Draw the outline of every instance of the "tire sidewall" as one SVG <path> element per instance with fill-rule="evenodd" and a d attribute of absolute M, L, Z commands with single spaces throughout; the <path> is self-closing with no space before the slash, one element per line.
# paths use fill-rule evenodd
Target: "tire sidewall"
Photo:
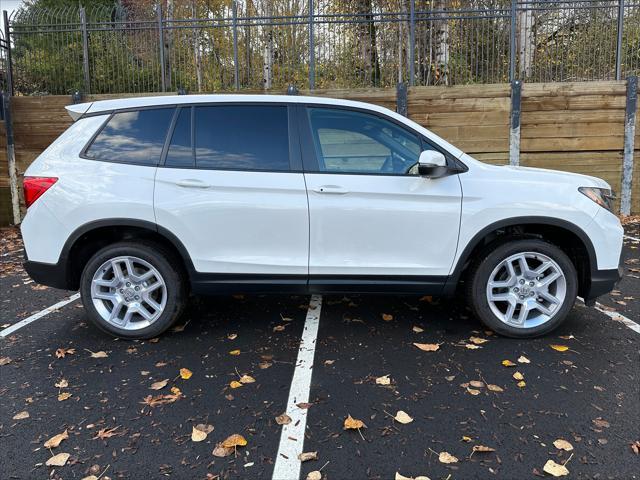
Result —
<path fill-rule="evenodd" d="M 575 267 L 567 255 L 560 249 L 554 245 L 544 241 L 535 239 L 512 240 L 498 246 L 488 253 L 477 267 L 472 282 L 471 299 L 475 312 L 483 323 L 497 333 L 507 337 L 524 338 L 539 336 L 554 330 L 562 323 L 573 306 L 577 295 L 578 286 L 577 281 L 577 275 Z M 543 254 L 554 260 L 561 269 L 565 276 L 566 286 L 566 296 L 563 304 L 550 320 L 541 325 L 530 328 L 518 328 L 507 325 L 497 318 L 491 309 L 486 294 L 487 283 L 492 272 L 499 263 L 512 255 L 524 252 L 535 252 Z"/>
<path fill-rule="evenodd" d="M 160 248 L 154 246 L 123 242 L 102 248 L 88 261 L 81 275 L 80 288 L 81 297 L 86 311 L 93 324 L 103 331 L 120 338 L 131 339 L 147 339 L 157 336 L 169 328 L 174 322 L 179 314 L 184 297 L 184 283 L 178 270 L 170 264 L 168 255 Z M 126 330 L 115 327 L 103 319 L 94 306 L 91 296 L 91 285 L 93 277 L 98 268 L 107 261 L 118 256 L 132 256 L 140 258 L 148 262 L 159 271 L 166 285 L 167 297 L 166 305 L 160 317 L 147 327 L 137 330 Z"/>

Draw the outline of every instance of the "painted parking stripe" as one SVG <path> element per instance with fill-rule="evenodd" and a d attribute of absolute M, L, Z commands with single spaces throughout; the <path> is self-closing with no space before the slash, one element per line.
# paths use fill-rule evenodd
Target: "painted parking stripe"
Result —
<path fill-rule="evenodd" d="M 609 317 L 613 320 L 618 321 L 622 323 L 635 332 L 640 334 L 640 325 L 632 320 L 621 314 L 619 312 L 607 310 L 604 305 L 603 305 L 596 301 L 595 309 L 603 313 Z"/>
<path fill-rule="evenodd" d="M 1 331 L 0 332 L 0 338 L 3 338 L 13 333 L 23 327 L 49 314 L 58 310 L 68 304 L 80 298 L 80 292 L 73 295 L 41 311 L 34 314 L 27 318 L 22 320 L 15 324 Z"/>
<path fill-rule="evenodd" d="M 288 399 L 286 413 L 290 416 L 292 421 L 287 425 L 283 425 L 278 451 L 272 478 L 274 480 L 292 480 L 300 478 L 301 463 L 297 456 L 303 451 L 307 415 L 308 409 L 296 406 L 299 404 L 308 402 L 320 315 L 322 303 L 322 295 L 313 295 L 310 301 L 300 344 L 295 368 Z"/>

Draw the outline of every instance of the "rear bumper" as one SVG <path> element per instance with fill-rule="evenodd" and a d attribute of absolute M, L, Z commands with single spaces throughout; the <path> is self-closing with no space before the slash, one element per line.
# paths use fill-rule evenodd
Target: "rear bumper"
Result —
<path fill-rule="evenodd" d="M 592 274 L 589 287 L 584 294 L 585 303 L 590 304 L 594 304 L 596 298 L 612 291 L 622 278 L 623 272 L 622 266 L 620 266 L 616 269 L 604 270 L 598 270 Z"/>
<path fill-rule="evenodd" d="M 34 282 L 55 288 L 68 290 L 72 288 L 68 280 L 66 264 L 67 262 L 62 261 L 55 264 L 36 262 L 25 259 L 24 268 Z"/>

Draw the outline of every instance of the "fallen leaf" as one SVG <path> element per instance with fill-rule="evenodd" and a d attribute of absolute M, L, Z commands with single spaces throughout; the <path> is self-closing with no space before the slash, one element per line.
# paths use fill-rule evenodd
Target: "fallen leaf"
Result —
<path fill-rule="evenodd" d="M 290 424 L 292 420 L 290 416 L 289 416 L 285 413 L 282 414 L 275 417 L 275 420 L 278 425 L 286 425 Z"/>
<path fill-rule="evenodd" d="M 526 357 L 524 356 L 520 356 L 517 361 L 520 363 L 527 364 L 531 363 L 530 362 L 530 360 Z"/>
<path fill-rule="evenodd" d="M 107 439 L 113 437 L 117 435 L 120 435 L 120 432 L 116 432 L 116 430 L 120 427 L 118 426 L 111 428 L 103 428 L 99 430 L 93 438 L 94 439 Z"/>
<path fill-rule="evenodd" d="M 306 409 L 310 408 L 313 404 L 311 403 L 305 402 L 301 402 L 295 405 L 301 409 Z"/>
<path fill-rule="evenodd" d="M 488 340 L 483 338 L 473 336 L 469 338 L 469 341 L 476 345 L 480 345 L 485 343 L 489 341 Z"/>
<path fill-rule="evenodd" d="M 521 381 L 519 380 L 524 380 L 524 378 L 523 374 L 517 371 L 513 374 L 513 378 L 516 380 Z"/>
<path fill-rule="evenodd" d="M 3 366 L 8 364 L 12 361 L 10 357 L 6 356 L 4 357 L 0 357 L 0 366 Z"/>
<path fill-rule="evenodd" d="M 59 446 L 62 441 L 69 438 L 67 430 L 64 431 L 64 432 L 56 435 L 47 440 L 44 444 L 45 449 L 46 448 L 55 448 Z"/>
<path fill-rule="evenodd" d="M 420 333 L 424 332 L 424 329 L 418 326 L 413 326 L 412 330 L 416 333 Z"/>
<path fill-rule="evenodd" d="M 286 326 L 287 325 L 275 325 L 277 326 L 273 327 L 273 332 L 281 332 L 285 330 Z"/>
<path fill-rule="evenodd" d="M 54 386 L 58 388 L 67 388 L 68 386 L 68 381 L 65 379 L 61 379 L 61 380 L 55 383 Z"/>
<path fill-rule="evenodd" d="M 367 426 L 360 420 L 356 419 L 355 419 L 349 415 L 348 416 L 344 421 L 343 429 L 359 429 Z"/>
<path fill-rule="evenodd" d="M 58 348 L 55 353 L 56 358 L 63 358 L 67 355 L 70 355 L 75 353 L 75 349 L 73 348 Z"/>
<path fill-rule="evenodd" d="M 474 380 L 469 382 L 469 385 L 475 388 L 483 388 L 484 386 L 484 382 Z"/>
<path fill-rule="evenodd" d="M 524 381 L 519 381 L 516 385 L 520 388 L 524 388 L 526 386 L 526 382 Z"/>
<path fill-rule="evenodd" d="M 543 468 L 544 472 L 545 472 L 555 477 L 558 477 L 568 475 L 569 473 L 568 469 L 564 465 L 558 464 L 552 460 L 548 460 L 545 464 Z"/>
<path fill-rule="evenodd" d="M 387 322 L 392 321 L 393 319 L 393 315 L 384 313 L 382 315 L 382 319 Z"/>
<path fill-rule="evenodd" d="M 104 351 L 100 351 L 94 352 L 90 351 L 92 350 L 84 349 L 90 353 L 90 357 L 93 358 L 107 358 L 108 356 L 108 354 Z"/>
<path fill-rule="evenodd" d="M 442 452 L 441 451 L 438 458 L 440 462 L 445 464 L 456 463 L 458 462 L 458 458 L 445 451 Z"/>
<path fill-rule="evenodd" d="M 240 355 L 240 353 L 241 353 L 239 349 L 237 349 L 229 351 L 230 356 L 231 355 L 236 356 Z"/>
<path fill-rule="evenodd" d="M 207 432 L 204 431 L 199 429 L 194 426 L 192 429 L 191 440 L 194 442 L 199 442 L 205 440 L 207 436 Z"/>
<path fill-rule="evenodd" d="M 568 451 L 572 451 L 574 449 L 573 448 L 572 444 L 567 441 L 563 439 L 558 439 L 553 442 L 553 443 L 556 448 L 560 450 Z"/>
<path fill-rule="evenodd" d="M 240 378 L 239 382 L 243 384 L 254 383 L 255 381 L 256 380 L 252 377 L 248 375 L 244 375 Z"/>
<path fill-rule="evenodd" d="M 470 349 L 479 349 L 483 347 L 473 344 L 464 344 L 465 348 Z"/>
<path fill-rule="evenodd" d="M 306 480 L 322 480 L 322 473 L 319 471 L 312 471 L 307 474 Z"/>
<path fill-rule="evenodd" d="M 72 396 L 72 394 L 68 392 L 63 392 L 58 395 L 58 401 L 62 401 L 66 400 Z"/>
<path fill-rule="evenodd" d="M 390 385 L 391 381 L 388 374 L 383 376 L 379 377 L 376 378 L 375 383 L 379 385 Z"/>
<path fill-rule="evenodd" d="M 264 361 L 264 362 L 259 363 L 258 366 L 262 370 L 270 368 L 272 365 L 272 363 Z"/>
<path fill-rule="evenodd" d="M 564 345 L 560 345 L 552 344 L 549 346 L 554 350 L 561 352 L 565 352 L 565 351 L 569 350 L 569 347 Z"/>
<path fill-rule="evenodd" d="M 30 417 L 29 413 L 26 411 L 22 411 L 12 416 L 13 420 L 20 420 L 25 419 Z"/>
<path fill-rule="evenodd" d="M 420 349 L 420 350 L 429 352 L 433 352 L 437 351 L 440 347 L 439 344 L 429 344 L 417 343 L 413 343 L 413 345 Z"/>
<path fill-rule="evenodd" d="M 178 400 L 182 396 L 178 392 L 173 394 L 162 394 L 155 396 L 149 395 L 144 398 L 141 404 L 153 407 L 160 405 L 172 403 Z"/>
<path fill-rule="evenodd" d="M 231 455 L 236 450 L 233 448 L 224 447 L 218 443 L 212 452 L 212 456 L 213 455 L 217 457 L 225 457 Z"/>
<path fill-rule="evenodd" d="M 298 455 L 298 459 L 302 462 L 310 461 L 311 460 L 317 460 L 318 458 L 318 453 L 317 451 L 314 451 L 310 452 L 305 452 L 301 453 Z"/>
<path fill-rule="evenodd" d="M 180 372 L 180 376 L 183 380 L 187 380 L 191 378 L 193 374 L 189 369 L 185 368 L 181 368 L 179 372 Z"/>
<path fill-rule="evenodd" d="M 433 299 L 433 297 L 429 295 L 427 295 L 420 298 L 419 301 L 423 302 L 432 303 Z"/>
<path fill-rule="evenodd" d="M 396 472 L 394 479 L 395 480 L 431 480 L 426 476 L 408 477 L 402 475 L 398 472 Z"/>
<path fill-rule="evenodd" d="M 481 393 L 480 390 L 475 389 L 467 387 L 466 389 L 468 393 L 474 396 L 476 396 L 480 394 Z"/>
<path fill-rule="evenodd" d="M 234 340 L 236 339 L 238 335 L 235 333 L 230 333 L 232 334 L 228 334 L 227 337 L 230 340 Z"/>
<path fill-rule="evenodd" d="M 493 448 L 482 445 L 474 445 L 472 449 L 472 453 L 481 452 L 495 452 L 495 449 Z"/>
<path fill-rule="evenodd" d="M 149 388 L 153 390 L 159 390 L 165 387 L 166 387 L 167 384 L 169 379 L 165 379 L 161 381 L 154 382 Z"/>
<path fill-rule="evenodd" d="M 409 416 L 405 411 L 399 410 L 396 414 L 394 418 L 397 421 L 402 424 L 407 424 L 413 422 L 413 418 Z"/>
<path fill-rule="evenodd" d="M 238 381 L 234 380 L 229 383 L 230 387 L 234 389 L 237 388 L 242 387 L 242 383 L 241 383 Z"/>
<path fill-rule="evenodd" d="M 170 390 L 173 395 L 177 396 L 181 395 L 182 392 L 181 391 L 178 387 L 173 386 Z"/>
<path fill-rule="evenodd" d="M 599 417 L 593 420 L 592 421 L 596 427 L 601 428 L 609 428 L 610 426 L 609 422 Z"/>
<path fill-rule="evenodd" d="M 71 454 L 67 453 L 60 453 L 48 459 L 45 463 L 46 466 L 53 466 L 60 467 L 64 466 L 67 462 Z"/>
<path fill-rule="evenodd" d="M 99 477 L 98 477 L 94 475 L 90 475 L 85 477 L 84 477 L 80 480 L 99 480 Z"/>
<path fill-rule="evenodd" d="M 630 446 L 632 450 L 636 455 L 640 455 L 640 440 L 639 440 L 630 444 Z"/>
<path fill-rule="evenodd" d="M 247 440 L 241 435 L 237 434 L 233 434 L 228 437 L 220 444 L 226 448 L 234 448 L 240 446 L 247 446 Z"/>
<path fill-rule="evenodd" d="M 504 366 L 507 367 L 515 367 L 516 365 L 516 364 L 509 360 L 504 360 L 500 363 Z"/>
<path fill-rule="evenodd" d="M 490 391 L 499 393 L 504 391 L 503 388 L 497 385 L 491 384 L 487 384 L 487 387 Z"/>
<path fill-rule="evenodd" d="M 463 436 L 461 440 L 465 442 L 469 442 L 472 441 L 472 438 L 467 436 Z"/>

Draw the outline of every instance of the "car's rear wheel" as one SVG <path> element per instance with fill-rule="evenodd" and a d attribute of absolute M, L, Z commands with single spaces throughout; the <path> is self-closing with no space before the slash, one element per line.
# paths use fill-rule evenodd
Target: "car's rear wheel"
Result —
<path fill-rule="evenodd" d="M 154 337 L 168 329 L 179 316 L 186 298 L 185 282 L 180 268 L 176 268 L 176 259 L 159 245 L 148 242 L 140 243 L 122 242 L 102 248 L 87 263 L 81 277 L 81 294 L 84 306 L 91 321 L 101 329 L 115 336 L 130 339 L 141 339 Z"/>
<path fill-rule="evenodd" d="M 479 319 L 487 326 L 498 333 L 508 337 L 522 338 L 538 336 L 550 332 L 561 324 L 574 304 L 577 293 L 577 275 L 575 267 L 566 254 L 553 244 L 537 239 L 520 239 L 502 243 L 486 250 L 472 266 L 469 294 L 472 307 Z"/>

